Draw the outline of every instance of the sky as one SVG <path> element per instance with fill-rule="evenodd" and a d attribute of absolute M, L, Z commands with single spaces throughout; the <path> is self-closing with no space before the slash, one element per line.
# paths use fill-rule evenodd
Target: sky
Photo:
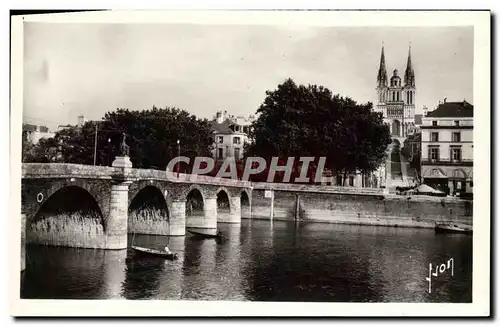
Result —
<path fill-rule="evenodd" d="M 376 81 L 382 44 L 384 44 L 388 77 L 395 68 L 404 76 L 410 41 L 413 68 L 415 72 L 417 114 L 425 106 L 431 109 L 446 97 L 448 101 L 473 101 L 473 27 L 327 27 L 251 25 L 141 24 L 31 23 L 24 25 L 24 73 L 23 122 L 45 125 L 54 130 L 60 124 L 75 124 L 80 113 L 90 120 L 99 120 L 108 112 L 120 108 L 139 110 L 169 106 L 181 108 L 199 117 L 211 119 L 217 110 L 227 110 L 230 114 L 247 116 L 255 112 L 264 99 L 266 90 L 273 90 L 288 77 L 297 83 L 323 85 L 333 92 L 363 103 L 376 100 Z"/>

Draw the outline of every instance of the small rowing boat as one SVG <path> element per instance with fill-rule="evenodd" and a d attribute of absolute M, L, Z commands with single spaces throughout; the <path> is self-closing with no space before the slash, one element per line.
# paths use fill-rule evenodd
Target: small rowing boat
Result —
<path fill-rule="evenodd" d="M 436 232 L 441 233 L 457 233 L 472 234 L 472 228 L 464 226 L 460 226 L 456 224 L 436 224 L 435 229 Z"/>
<path fill-rule="evenodd" d="M 195 231 L 188 229 L 188 233 L 189 232 L 194 235 L 198 237 L 206 238 L 210 238 L 221 239 L 223 236 L 221 232 L 219 231 L 216 232 L 216 234 L 212 234 L 200 232 Z"/>
<path fill-rule="evenodd" d="M 160 250 L 147 248 L 146 248 L 135 246 L 130 247 L 137 253 L 147 255 L 151 255 L 153 256 L 165 258 L 165 259 L 174 260 L 178 259 L 178 255 L 175 253 L 168 252 Z"/>

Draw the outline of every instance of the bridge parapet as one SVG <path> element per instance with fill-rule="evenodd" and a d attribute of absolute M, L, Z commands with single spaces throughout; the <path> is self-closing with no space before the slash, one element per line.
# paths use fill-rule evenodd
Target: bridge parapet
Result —
<path fill-rule="evenodd" d="M 220 186 L 230 187 L 251 188 L 253 183 L 246 181 L 240 180 L 236 180 L 225 178 L 220 178 L 201 175 L 187 174 L 180 173 L 178 176 L 174 172 L 174 177 L 168 178 L 168 180 L 177 183 L 202 184 Z M 166 180 L 166 173 L 164 173 Z"/>
<path fill-rule="evenodd" d="M 384 188 L 371 188 L 349 187 L 338 186 L 322 185 L 307 185 L 297 184 L 287 183 L 289 184 L 281 183 L 252 183 L 253 189 L 282 191 L 303 192 L 329 193 L 334 194 L 341 194 L 364 195 L 384 195 Z"/>
<path fill-rule="evenodd" d="M 73 177 L 99 179 L 111 179 L 112 175 L 118 170 L 113 167 L 107 167 L 86 165 L 65 163 L 22 163 L 22 178 L 66 178 Z"/>
<path fill-rule="evenodd" d="M 74 177 L 81 178 L 104 179 L 111 179 L 113 175 L 120 174 L 123 170 L 120 168 L 64 163 L 22 163 L 22 178 L 69 178 Z M 141 169 L 133 168 L 127 171 L 126 179 L 131 180 L 149 180 L 166 181 L 174 183 L 199 184 L 230 187 L 251 188 L 252 186 L 251 182 L 245 181 L 199 175 L 180 173 L 179 174 L 170 172 L 170 176 L 167 176 L 167 171 L 148 169 Z"/>

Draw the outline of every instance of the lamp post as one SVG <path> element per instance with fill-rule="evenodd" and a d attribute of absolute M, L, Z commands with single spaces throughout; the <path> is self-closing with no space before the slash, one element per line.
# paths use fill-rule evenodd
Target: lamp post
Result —
<path fill-rule="evenodd" d="M 110 166 L 110 155 L 109 155 L 111 143 L 111 138 L 108 138 L 108 148 L 107 163 L 108 163 L 107 166 Z"/>
<path fill-rule="evenodd" d="M 95 128 L 95 134 L 94 151 L 94 164 L 93 164 L 95 167 L 96 163 L 96 159 L 97 145 L 97 141 L 98 125 L 96 121 Z"/>
<path fill-rule="evenodd" d="M 178 138 L 177 142 L 178 152 L 178 157 L 180 157 L 180 141 Z M 180 170 L 180 162 L 178 162 L 178 169 L 177 178 L 179 178 Z"/>

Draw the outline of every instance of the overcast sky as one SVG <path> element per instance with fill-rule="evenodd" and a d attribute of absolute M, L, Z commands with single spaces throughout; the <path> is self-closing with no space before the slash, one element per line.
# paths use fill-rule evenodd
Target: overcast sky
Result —
<path fill-rule="evenodd" d="M 159 107 L 172 106 L 184 109 L 200 117 L 211 118 L 219 108 L 235 115 L 253 114 L 265 98 L 265 91 L 274 89 L 289 76 L 298 83 L 322 85 L 343 96 L 348 96 L 359 102 L 374 102 L 376 98 L 376 79 L 380 58 L 381 45 L 384 41 L 388 76 L 395 68 L 404 74 L 410 40 L 417 87 L 416 101 L 418 114 L 424 105 L 432 109 L 445 97 L 450 101 L 460 101 L 465 98 L 473 104 L 473 27 L 420 28 L 342 27 L 303 27 L 180 25 L 28 23 L 25 27 L 24 60 L 24 121 L 56 128 L 58 124 L 76 123 L 77 116 L 82 113 L 89 119 L 101 119 L 106 112 L 119 108 L 148 109 L 155 105 Z"/>

